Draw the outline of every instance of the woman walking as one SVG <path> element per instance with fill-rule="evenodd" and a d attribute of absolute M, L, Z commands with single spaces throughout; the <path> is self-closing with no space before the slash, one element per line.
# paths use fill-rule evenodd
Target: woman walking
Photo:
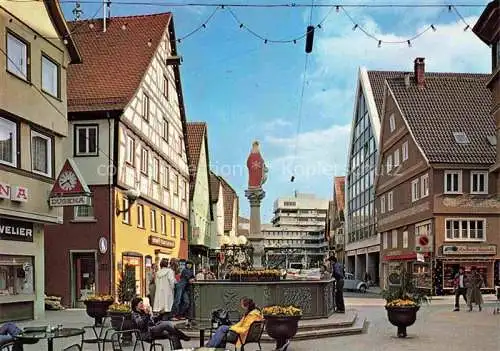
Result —
<path fill-rule="evenodd" d="M 483 284 L 483 279 L 477 270 L 475 266 L 471 267 L 471 272 L 467 280 L 467 301 L 469 308 L 469 313 L 473 308 L 473 303 L 477 304 L 480 312 L 482 309 L 483 300 L 481 292 L 481 288 Z"/>
<path fill-rule="evenodd" d="M 160 263 L 160 268 L 155 277 L 156 286 L 155 290 L 153 307 L 153 311 L 161 315 L 162 319 L 168 318 L 171 311 L 174 301 L 174 295 L 175 277 L 174 273 L 172 269 L 168 267 L 168 260 L 162 259 Z"/>

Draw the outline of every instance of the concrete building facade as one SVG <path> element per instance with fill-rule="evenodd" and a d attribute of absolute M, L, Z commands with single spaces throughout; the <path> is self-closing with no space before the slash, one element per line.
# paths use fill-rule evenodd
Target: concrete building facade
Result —
<path fill-rule="evenodd" d="M 314 194 L 296 193 L 291 197 L 282 197 L 275 200 L 274 205 L 274 216 L 272 220 L 272 224 L 277 227 L 285 227 L 289 226 L 298 227 L 324 227 L 328 208 L 328 200 L 317 198 Z"/>

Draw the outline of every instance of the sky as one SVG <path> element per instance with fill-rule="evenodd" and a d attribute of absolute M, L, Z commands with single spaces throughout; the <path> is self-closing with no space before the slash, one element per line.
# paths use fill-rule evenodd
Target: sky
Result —
<path fill-rule="evenodd" d="M 226 178 L 238 193 L 241 215 L 246 216 L 250 210 L 244 191 L 248 181 L 246 159 L 254 140 L 260 140 L 262 154 L 269 169 L 268 179 L 264 187 L 266 197 L 262 203 L 262 222 L 271 220 L 274 200 L 281 196 L 292 196 L 295 191 L 313 193 L 322 198 L 331 199 L 333 177 L 345 174 L 358 71 L 360 66 L 373 70 L 412 70 L 414 57 L 425 57 L 427 71 L 489 73 L 491 69 L 489 48 L 481 42 L 455 13 L 442 8 L 339 8 L 314 8 L 311 24 L 323 23 L 315 32 L 313 52 L 308 55 L 307 71 L 304 70 L 306 57 L 304 40 L 288 43 L 271 43 L 270 40 L 287 40 L 301 36 L 310 22 L 310 8 L 256 8 L 226 7 L 217 11 L 204 28 L 178 43 L 178 51 L 183 57 L 181 78 L 188 121 L 204 121 L 208 122 L 211 170 Z M 165 3 L 194 3 L 181 0 L 146 0 L 153 5 L 138 5 L 122 4 L 133 0 L 123 0 L 111 6 L 111 16 L 120 16 L 171 11 L 174 16 L 176 36 L 181 38 L 200 26 L 215 10 L 209 7 L 168 7 Z M 358 1 L 335 1 L 339 4 L 444 4 L 443 0 L 412 1 L 406 0 L 386 0 Z M 485 7 L 463 8 L 458 6 L 458 11 L 471 28 Z M 82 3 L 82 18 L 93 17 L 99 8 L 96 4 Z M 400 44 L 383 44 L 379 48 L 377 40 L 370 38 L 359 29 L 353 30 L 353 21 L 370 34 L 383 41 L 404 41 Z M 289 3 L 277 0 L 230 0 L 231 4 L 260 3 Z M 73 19 L 73 4 L 63 3 L 66 19 Z M 426 32 L 408 45 L 405 41 L 423 31 L 432 24 L 437 29 Z M 197 3 L 229 3 L 229 1 L 197 0 Z M 470 0 L 466 4 L 486 5 L 488 1 Z M 245 27 L 270 41 L 266 42 L 247 32 Z M 310 4 L 310 1 L 295 0 L 296 4 Z M 317 0 L 316 4 L 332 4 L 323 0 Z M 445 2 L 459 4 L 464 1 Z"/>

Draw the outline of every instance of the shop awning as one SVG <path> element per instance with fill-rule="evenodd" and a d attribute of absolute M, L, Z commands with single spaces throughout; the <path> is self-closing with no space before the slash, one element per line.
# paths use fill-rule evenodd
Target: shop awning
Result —
<path fill-rule="evenodd" d="M 383 258 L 384 261 L 406 261 L 417 260 L 417 253 L 413 252 L 414 253 L 407 253 L 399 255 L 385 255 Z M 423 257 L 429 257 L 429 253 L 421 253 L 425 256 Z"/>

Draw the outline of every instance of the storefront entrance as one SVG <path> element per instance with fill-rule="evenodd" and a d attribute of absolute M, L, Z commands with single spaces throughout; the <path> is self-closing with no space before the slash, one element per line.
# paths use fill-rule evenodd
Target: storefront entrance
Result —
<path fill-rule="evenodd" d="M 145 287 L 143 273 L 144 272 L 143 257 L 141 254 L 137 253 L 127 252 L 128 253 L 123 253 L 122 258 L 123 267 L 122 274 L 122 279 L 129 279 L 135 281 L 135 294 L 139 296 L 145 296 Z"/>
<path fill-rule="evenodd" d="M 77 308 L 83 308 L 84 306 L 83 302 L 87 297 L 96 294 L 96 277 L 97 269 L 96 271 L 97 253 L 93 250 L 91 251 L 70 251 L 71 261 L 71 306 Z"/>

